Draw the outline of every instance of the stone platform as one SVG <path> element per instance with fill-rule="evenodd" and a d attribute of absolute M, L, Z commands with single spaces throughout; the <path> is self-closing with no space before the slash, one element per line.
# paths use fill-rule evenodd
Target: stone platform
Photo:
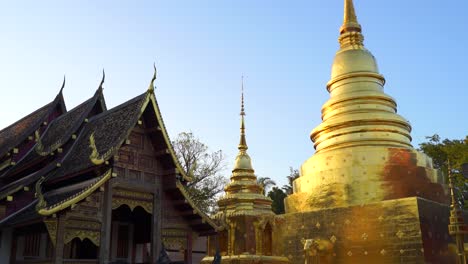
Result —
<path fill-rule="evenodd" d="M 336 208 L 300 213 L 292 213 L 276 216 L 273 225 L 273 255 L 288 257 L 292 263 L 305 263 L 305 258 L 303 242 L 307 239 L 313 239 L 321 245 L 320 263 L 455 263 L 454 254 L 449 249 L 449 244 L 454 243 L 448 233 L 449 206 L 416 197 L 412 197 L 362 205 Z"/>

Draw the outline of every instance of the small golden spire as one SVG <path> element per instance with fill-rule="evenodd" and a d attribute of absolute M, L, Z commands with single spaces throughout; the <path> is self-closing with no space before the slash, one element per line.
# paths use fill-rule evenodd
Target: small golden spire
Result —
<path fill-rule="evenodd" d="M 241 152 L 245 152 L 248 148 L 246 141 L 245 132 L 245 125 L 244 118 L 245 114 L 244 101 L 244 76 L 242 76 L 241 91 L 241 113 L 240 111 L 241 118 L 241 125 L 240 129 L 241 131 L 240 138 L 240 142 L 238 148 Z"/>
<path fill-rule="evenodd" d="M 353 0 L 345 0 L 344 3 L 344 19 L 343 24 L 340 29 L 340 33 L 343 34 L 347 32 L 361 32 L 361 26 L 358 22 L 353 2 Z"/>
<path fill-rule="evenodd" d="M 153 65 L 154 69 L 154 73 L 152 79 L 148 88 L 148 92 L 153 93 L 154 93 L 154 82 L 157 78 L 157 69 L 155 65 L 155 62 Z"/>
<path fill-rule="evenodd" d="M 458 203 L 454 189 L 455 189 L 453 180 L 453 176 L 451 170 L 450 160 L 447 161 L 448 173 L 449 185 L 451 197 L 451 206 L 448 229 L 449 229 L 449 234 L 454 238 L 456 243 L 457 263 L 466 263 L 466 257 L 464 245 L 464 237 L 468 232 L 468 227 L 464 221 L 463 212 Z"/>

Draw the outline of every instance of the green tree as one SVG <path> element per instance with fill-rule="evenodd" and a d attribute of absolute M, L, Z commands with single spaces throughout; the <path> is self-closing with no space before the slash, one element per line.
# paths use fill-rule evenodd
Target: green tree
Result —
<path fill-rule="evenodd" d="M 185 173 L 193 180 L 187 184 L 187 189 L 192 199 L 202 211 L 208 214 L 213 214 L 217 208 L 217 201 L 218 197 L 223 191 L 227 180 L 222 174 L 225 167 L 225 157 L 221 150 L 210 152 L 207 146 L 203 143 L 190 132 L 181 132 L 172 143 L 178 159 Z"/>
<path fill-rule="evenodd" d="M 263 195 L 266 195 L 266 190 L 267 190 L 271 187 L 275 186 L 276 184 L 276 182 L 270 178 L 268 177 L 258 177 L 257 180 L 257 184 L 261 186 L 262 187 L 262 191 Z"/>
<path fill-rule="evenodd" d="M 436 134 L 425 138 L 429 141 L 419 144 L 419 149 L 433 159 L 434 168 L 439 169 L 447 178 L 448 166 L 450 161 L 450 168 L 455 180 L 454 184 L 457 190 L 457 194 L 460 200 L 468 200 L 467 180 L 462 176 L 462 164 L 468 163 L 468 136 L 464 139 L 457 139 L 453 140 L 447 139 L 441 140 L 440 136 Z"/>
<path fill-rule="evenodd" d="M 280 188 L 277 187 L 273 187 L 268 193 L 268 197 L 273 200 L 272 205 L 272 209 L 275 214 L 284 214 L 285 212 L 284 200 L 287 196 L 285 192 Z"/>
<path fill-rule="evenodd" d="M 289 195 L 293 193 L 293 183 L 295 179 L 299 178 L 300 175 L 298 169 L 294 169 L 293 167 L 290 167 L 290 174 L 287 176 L 288 184 L 283 186 L 282 188 L 286 194 L 287 195 Z"/>

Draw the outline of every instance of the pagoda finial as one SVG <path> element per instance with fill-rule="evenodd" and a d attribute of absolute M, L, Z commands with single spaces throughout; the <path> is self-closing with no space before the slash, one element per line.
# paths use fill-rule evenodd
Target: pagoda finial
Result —
<path fill-rule="evenodd" d="M 343 34 L 347 32 L 361 32 L 361 27 L 359 23 L 358 22 L 354 6 L 353 0 L 345 0 L 344 3 L 344 17 L 343 24 L 340 29 L 340 33 Z"/>
<path fill-rule="evenodd" d="M 105 72 L 104 67 L 102 73 L 103 73 L 101 82 L 98 89 L 103 89 L 103 85 L 105 80 Z"/>
<path fill-rule="evenodd" d="M 152 79 L 148 88 L 148 92 L 153 93 L 154 91 L 154 82 L 157 78 L 157 69 L 155 65 L 155 63 L 153 63 L 154 73 Z"/>
<path fill-rule="evenodd" d="M 238 148 L 241 152 L 245 152 L 248 148 L 246 141 L 245 132 L 245 124 L 244 119 L 245 115 L 244 98 L 244 76 L 242 76 L 241 89 L 241 113 L 240 111 L 241 119 L 241 125 L 240 129 L 241 131 L 240 138 L 240 142 Z"/>

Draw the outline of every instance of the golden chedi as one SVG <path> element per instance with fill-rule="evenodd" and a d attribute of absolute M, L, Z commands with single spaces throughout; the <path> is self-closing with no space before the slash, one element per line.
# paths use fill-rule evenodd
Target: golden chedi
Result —
<path fill-rule="evenodd" d="M 294 182 L 294 194 L 288 197 L 286 201 L 287 212 L 300 212 L 332 207 L 364 204 L 399 198 L 417 196 L 437 201 L 445 201 L 444 191 L 439 184 L 442 180 L 437 171 L 433 169 L 431 159 L 414 149 L 411 144 L 411 126 L 408 121 L 398 114 L 396 101 L 382 90 L 386 80 L 379 72 L 375 58 L 364 46 L 364 37 L 361 32 L 361 26 L 358 22 L 352 1 L 345 1 L 344 22 L 340 29 L 339 43 L 340 48 L 335 57 L 332 67 L 331 79 L 326 86 L 331 98 L 322 106 L 322 116 L 323 122 L 312 131 L 310 136 L 317 152 L 301 166 L 301 177 Z"/>
<path fill-rule="evenodd" d="M 286 257 L 274 256 L 273 251 L 273 231 L 272 226 L 274 222 L 274 214 L 271 208 L 272 200 L 264 195 L 263 187 L 259 185 L 253 168 L 251 159 L 247 152 L 248 147 L 247 145 L 245 131 L 245 122 L 244 97 L 242 92 L 241 107 L 240 142 L 238 147 L 239 152 L 236 158 L 230 182 L 225 188 L 225 195 L 218 201 L 219 211 L 214 217 L 223 228 L 218 233 L 218 237 L 210 237 L 208 244 L 208 256 L 203 259 L 202 263 L 212 263 L 215 258 L 216 254 L 220 255 L 223 263 L 252 263 L 285 264 L 290 263 Z"/>

